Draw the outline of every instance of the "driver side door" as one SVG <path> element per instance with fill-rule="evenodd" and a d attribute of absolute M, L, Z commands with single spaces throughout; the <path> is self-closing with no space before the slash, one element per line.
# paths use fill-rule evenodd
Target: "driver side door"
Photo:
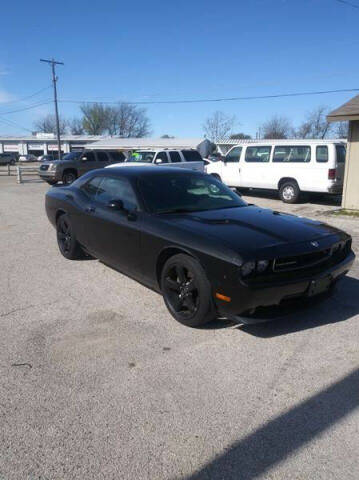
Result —
<path fill-rule="evenodd" d="M 242 150 L 242 147 L 234 147 L 226 156 L 223 161 L 222 174 L 222 179 L 225 184 L 232 187 L 237 187 L 241 186 L 241 181 L 240 162 Z"/>
<path fill-rule="evenodd" d="M 141 265 L 140 245 L 141 217 L 139 210 L 139 205 L 133 188 L 127 178 L 117 177 L 103 177 L 101 182 L 98 188 L 90 218 L 93 243 L 93 249 L 97 258 L 119 270 L 133 274 L 140 271 Z M 114 200 L 122 202 L 124 209 L 111 208 L 109 205 Z"/>

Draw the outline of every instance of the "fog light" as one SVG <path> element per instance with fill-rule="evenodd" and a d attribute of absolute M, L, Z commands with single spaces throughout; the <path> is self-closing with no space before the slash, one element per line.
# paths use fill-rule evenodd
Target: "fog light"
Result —
<path fill-rule="evenodd" d="M 268 260 L 259 260 L 257 263 L 257 271 L 260 273 L 262 273 L 268 268 L 269 262 Z"/>
<path fill-rule="evenodd" d="M 255 269 L 256 264 L 254 261 L 250 261 L 245 263 L 241 266 L 241 270 L 242 276 L 246 277 L 247 276 L 251 274 Z"/>

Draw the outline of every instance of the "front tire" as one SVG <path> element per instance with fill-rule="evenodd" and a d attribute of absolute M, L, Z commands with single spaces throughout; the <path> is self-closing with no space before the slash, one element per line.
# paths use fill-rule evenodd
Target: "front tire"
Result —
<path fill-rule="evenodd" d="M 61 253 L 66 259 L 73 260 L 77 260 L 83 258 L 84 254 L 78 242 L 77 242 L 69 216 L 67 214 L 63 214 L 58 218 L 56 226 L 58 246 Z"/>
<path fill-rule="evenodd" d="M 64 172 L 62 179 L 64 185 L 69 185 L 73 183 L 77 178 L 77 177 L 76 173 L 72 171 L 67 171 L 69 172 Z"/>
<path fill-rule="evenodd" d="M 170 258 L 165 264 L 162 270 L 161 277 L 161 288 L 165 304 L 172 316 L 179 322 L 184 325 L 192 327 L 198 327 L 206 324 L 215 319 L 216 314 L 212 297 L 211 286 L 204 271 L 199 262 L 187 255 L 183 254 L 178 254 Z"/>
<path fill-rule="evenodd" d="M 297 203 L 299 200 L 300 194 L 300 190 L 298 184 L 294 181 L 285 181 L 280 185 L 279 194 L 281 200 L 285 203 L 292 203 L 290 204 Z"/>

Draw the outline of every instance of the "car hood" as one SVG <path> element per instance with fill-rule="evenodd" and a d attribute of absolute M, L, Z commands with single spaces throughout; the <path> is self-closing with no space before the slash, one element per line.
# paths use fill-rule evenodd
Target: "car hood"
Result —
<path fill-rule="evenodd" d="M 260 251 L 262 258 L 270 258 L 278 252 L 282 255 L 292 254 L 294 249 L 298 253 L 327 248 L 326 247 L 335 241 L 332 237 L 347 236 L 342 231 L 323 223 L 305 218 L 253 206 L 180 214 L 171 214 L 166 221 L 206 237 L 214 237 L 225 246 L 230 248 L 240 254 L 256 255 Z"/>

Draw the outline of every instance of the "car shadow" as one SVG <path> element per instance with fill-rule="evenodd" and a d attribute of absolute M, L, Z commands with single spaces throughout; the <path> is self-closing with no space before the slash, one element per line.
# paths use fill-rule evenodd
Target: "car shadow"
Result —
<path fill-rule="evenodd" d="M 249 324 L 239 323 L 237 329 L 241 331 L 257 337 L 268 338 L 284 335 L 333 323 L 336 323 L 348 320 L 359 313 L 359 280 L 352 277 L 344 277 L 336 287 L 332 295 L 326 295 L 306 300 L 300 299 L 289 304 L 278 306 L 258 309 L 256 313 L 248 318 L 251 321 L 256 320 L 264 323 Z"/>
<path fill-rule="evenodd" d="M 303 198 L 299 200 L 298 204 L 308 204 L 328 206 L 341 206 L 342 199 L 341 195 L 331 195 L 311 193 L 309 194 L 303 194 Z M 278 193 L 277 191 L 253 189 L 249 190 L 244 190 L 238 189 L 239 193 L 245 197 L 256 198 L 262 198 L 275 199 L 279 201 Z"/>
<path fill-rule="evenodd" d="M 358 410 L 359 404 L 359 369 L 356 368 L 323 389 L 317 392 L 274 417 L 270 417 L 255 430 L 240 438 L 228 446 L 218 445 L 218 452 L 213 452 L 213 458 L 198 470 L 185 478 L 185 480 L 253 480 L 259 478 L 285 478 L 274 475 L 273 468 L 298 454 L 298 452 L 303 453 L 303 449 L 314 440 L 328 434 L 328 431 Z M 345 478 L 345 463 L 343 459 L 341 469 L 343 474 L 337 478 Z M 353 455 L 347 458 L 353 463 L 355 459 Z M 295 475 L 296 478 L 307 478 L 303 475 Z M 286 478 L 294 478 L 290 474 Z M 237 422 L 235 417 L 232 422 Z M 272 468 L 272 474 L 268 473 Z M 262 408 L 259 403 L 258 408 Z"/>

